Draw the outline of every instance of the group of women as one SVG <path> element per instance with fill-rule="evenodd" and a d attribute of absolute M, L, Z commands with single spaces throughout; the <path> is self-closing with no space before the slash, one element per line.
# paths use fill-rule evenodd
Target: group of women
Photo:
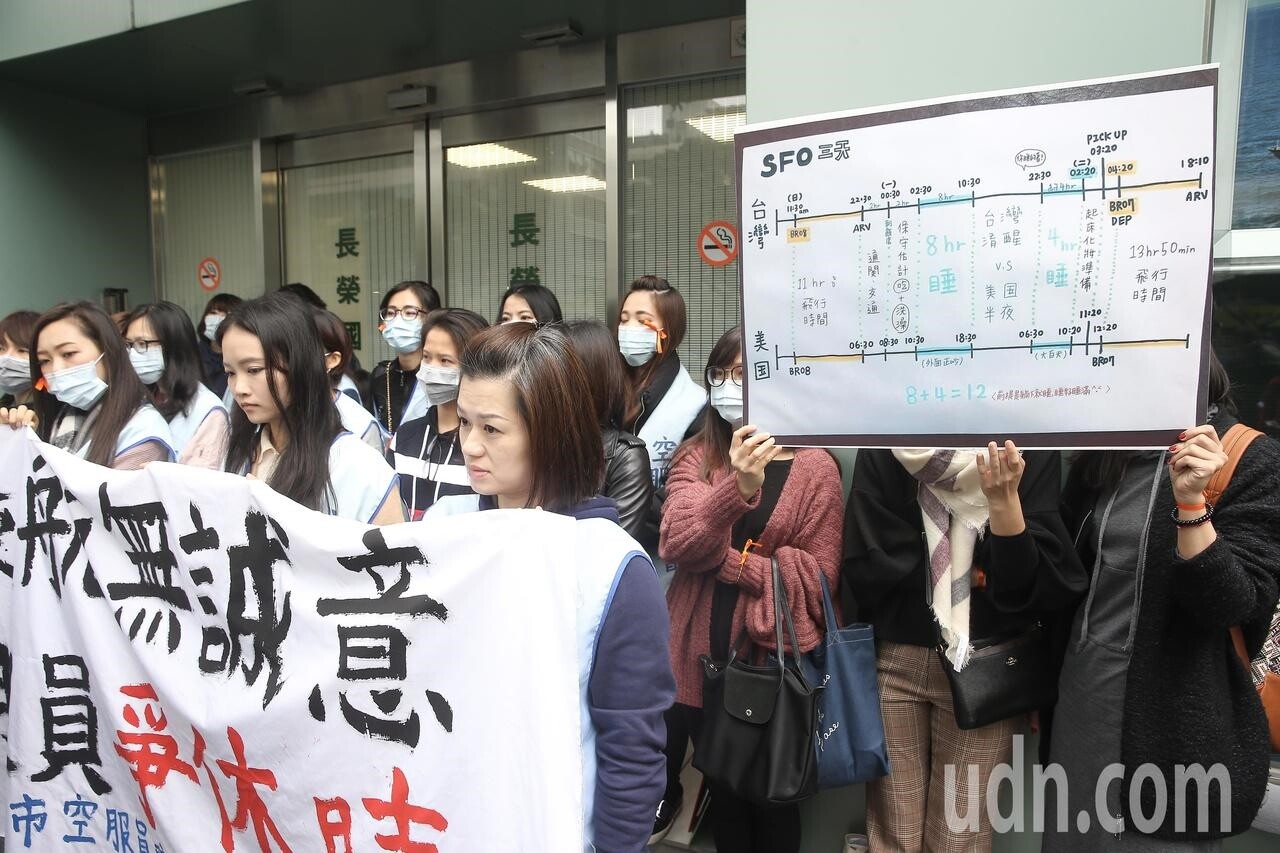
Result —
<path fill-rule="evenodd" d="M 1056 637 L 1059 701 L 1035 715 L 1045 759 L 1062 764 L 1070 781 L 1069 815 L 1093 804 L 1095 782 L 1105 765 L 1225 763 L 1234 783 L 1221 815 L 1235 823 L 1200 834 L 1133 825 L 1120 786 L 1106 794 L 1114 824 L 1046 829 L 1044 850 L 1207 850 L 1246 826 L 1266 784 L 1266 729 L 1247 672 L 1230 650 L 1229 629 L 1239 625 L 1251 653 L 1261 645 L 1280 593 L 1280 446 L 1266 438 L 1249 445 L 1215 507 L 1203 498 L 1212 476 L 1229 463 L 1220 438 L 1235 420 L 1226 373 L 1213 361 L 1209 423 L 1189 427 L 1167 450 L 1081 453 L 1066 470 L 1058 451 L 1021 451 L 1010 441 L 975 449 L 862 450 L 846 501 L 838 464 L 825 450 L 782 447 L 763 425 L 743 424 L 743 330 L 730 327 L 713 348 L 698 384 L 678 357 L 687 322 L 683 297 L 665 279 L 646 275 L 631 284 L 613 330 L 596 321 L 564 322 L 556 295 L 541 285 L 513 285 L 499 304 L 494 326 L 469 309 L 445 308 L 429 283 L 404 281 L 387 290 L 380 304 L 381 334 L 396 354 L 360 380 L 345 327 L 335 316 L 287 291 L 247 301 L 220 294 L 195 325 L 170 302 L 145 305 L 116 322 L 86 301 L 0 319 L 0 422 L 35 428 L 43 440 L 99 464 L 122 469 L 175 460 L 255 478 L 307 508 L 376 525 L 494 509 L 536 508 L 631 534 L 648 558 L 604 535 L 596 559 L 608 584 L 583 675 L 584 743 L 596 760 L 583 763 L 588 842 L 598 851 L 637 851 L 666 834 L 680 810 L 680 772 L 703 724 L 701 655 L 722 660 L 744 635 L 759 649 L 776 650 L 771 566 L 777 563 L 801 653 L 817 647 L 827 631 L 822 587 L 842 588 L 857 620 L 874 626 L 882 715 L 891 773 L 867 786 L 869 835 L 876 851 L 990 850 L 991 824 L 984 810 L 975 829 L 947 820 L 1011 753 L 1020 718 L 967 729 L 957 724 L 948 677 L 983 642 L 1040 629 Z M 802 834 L 797 806 L 761 806 L 712 781 L 710 823 L 720 853 L 796 853 Z"/>

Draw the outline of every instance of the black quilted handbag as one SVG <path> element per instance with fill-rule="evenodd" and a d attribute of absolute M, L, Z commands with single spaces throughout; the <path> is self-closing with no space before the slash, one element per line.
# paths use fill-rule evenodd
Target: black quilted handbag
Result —
<path fill-rule="evenodd" d="M 741 798 L 760 804 L 787 804 L 805 799 L 817 792 L 818 773 L 815 739 L 818 722 L 818 698 L 823 688 L 811 685 L 800 670 L 795 631 L 776 559 L 772 561 L 772 575 L 777 659 L 759 667 L 738 656 L 744 638 L 741 634 L 727 661 L 713 661 L 706 654 L 700 657 L 703 668 L 703 720 L 692 763 L 709 779 L 722 784 Z M 784 626 L 793 652 L 784 654 Z"/>

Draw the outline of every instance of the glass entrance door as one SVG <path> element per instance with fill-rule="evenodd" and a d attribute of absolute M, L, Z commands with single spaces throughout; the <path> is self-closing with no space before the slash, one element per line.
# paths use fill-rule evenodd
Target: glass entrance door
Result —
<path fill-rule="evenodd" d="M 285 282 L 301 282 L 314 290 L 350 329 L 356 356 L 366 370 L 393 356 L 378 332 L 378 306 L 382 293 L 397 282 L 414 278 L 415 241 L 426 237 L 415 233 L 413 153 L 396 154 L 290 168 L 283 170 L 283 253 Z"/>
<path fill-rule="evenodd" d="M 529 282 L 542 284 L 556 293 L 566 319 L 606 319 L 608 298 L 606 276 L 605 130 L 592 129 L 445 147 L 444 178 L 449 305 L 471 309 L 493 322 L 497 318 L 501 296 L 511 284 Z"/>

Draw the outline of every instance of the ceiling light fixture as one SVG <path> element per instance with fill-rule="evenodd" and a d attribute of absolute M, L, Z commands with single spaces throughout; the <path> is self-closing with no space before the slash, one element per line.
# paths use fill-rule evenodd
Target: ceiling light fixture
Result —
<path fill-rule="evenodd" d="M 719 112 L 687 119 L 685 123 L 717 142 L 732 142 L 734 137 L 734 131 L 746 123 L 746 114 L 743 109 L 729 112 Z"/>
<path fill-rule="evenodd" d="M 453 147 L 446 150 L 446 157 L 448 164 L 469 168 L 478 168 L 534 162 L 536 158 L 514 149 L 499 144 L 485 143 L 481 144 Z"/>
<path fill-rule="evenodd" d="M 525 185 L 551 192 L 562 193 L 596 191 L 605 189 L 607 185 L 604 181 L 589 175 L 573 176 L 522 181 Z"/>

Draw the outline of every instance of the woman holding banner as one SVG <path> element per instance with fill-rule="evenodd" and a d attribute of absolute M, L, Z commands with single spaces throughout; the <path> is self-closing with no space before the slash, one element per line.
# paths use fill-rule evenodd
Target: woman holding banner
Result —
<path fill-rule="evenodd" d="M 201 358 L 190 318 L 182 308 L 170 302 L 162 301 L 137 307 L 124 319 L 122 326 L 130 360 L 140 379 L 147 388 L 153 405 L 168 422 L 179 463 L 220 470 L 224 465 L 229 431 L 229 416 L 220 399 L 202 384 Z"/>
<path fill-rule="evenodd" d="M 35 392 L 32 386 L 30 363 L 30 350 L 33 344 L 33 330 L 40 316 L 32 311 L 18 310 L 0 319 L 0 407 L 13 408 L 19 405 L 33 407 Z"/>
<path fill-rule="evenodd" d="M 367 523 L 386 524 L 404 521 L 395 474 L 378 452 L 342 428 L 327 374 L 324 353 L 308 306 L 290 294 L 278 292 L 237 305 L 218 328 L 217 341 L 222 350 L 229 388 L 235 400 L 226 470 L 263 480 L 274 490 L 310 509 Z"/>
<path fill-rule="evenodd" d="M 1012 441 L 978 450 L 922 449 L 860 450 L 845 518 L 844 576 L 859 607 L 858 620 L 874 625 L 882 713 L 891 774 L 868 784 L 868 827 L 872 848 L 878 851 L 991 850 L 991 817 L 985 808 L 968 809 L 971 795 L 982 804 L 992 770 L 1011 759 L 1013 740 L 1025 714 L 960 728 L 951 685 L 953 673 L 963 674 L 975 647 L 1021 637 L 1047 651 L 1048 637 L 1037 624 L 1075 605 L 1088 584 L 1059 513 L 1060 453 L 1043 451 L 1020 452 Z M 1052 686 L 1053 673 L 1036 671 L 1041 683 Z M 957 824 L 947 816 L 969 815 Z M 955 779 L 948 789 L 948 767 Z"/>
<path fill-rule="evenodd" d="M 130 362 L 126 346 L 110 316 L 96 304 L 84 301 L 58 305 L 41 315 L 33 330 L 34 345 L 30 355 L 30 377 L 41 376 L 59 405 L 49 419 L 40 419 L 25 406 L 0 410 L 0 421 L 13 427 L 32 426 L 45 441 L 95 463 L 118 469 L 137 469 L 150 462 L 174 460 L 173 440 L 168 423 L 151 403 L 147 392 Z"/>
<path fill-rule="evenodd" d="M 514 323 L 488 328 L 472 337 L 462 355 L 457 407 L 461 447 L 476 495 L 442 497 L 432 506 L 428 519 L 479 510 L 534 508 L 574 518 L 580 543 L 576 571 L 580 599 L 578 629 L 586 663 L 580 677 L 583 729 L 583 797 L 588 850 L 635 853 L 644 851 L 663 786 L 663 711 L 670 705 L 674 691 L 667 650 L 667 612 L 651 561 L 621 529 L 612 500 L 596 497 L 605 471 L 601 438 L 585 373 L 565 334 L 554 326 Z"/>

